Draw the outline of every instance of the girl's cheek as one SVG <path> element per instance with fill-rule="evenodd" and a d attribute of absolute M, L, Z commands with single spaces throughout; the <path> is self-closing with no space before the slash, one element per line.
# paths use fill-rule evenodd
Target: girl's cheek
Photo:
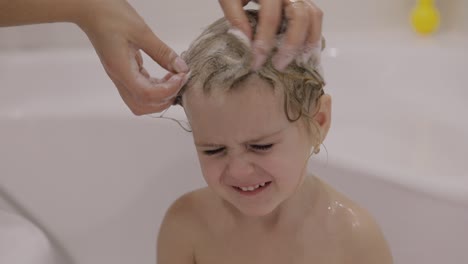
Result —
<path fill-rule="evenodd" d="M 201 168 L 205 178 L 207 178 L 207 180 L 212 180 L 218 178 L 220 178 L 223 171 L 223 164 L 220 162 L 216 162 L 211 160 L 205 159 L 201 159 L 200 162 Z"/>
<path fill-rule="evenodd" d="M 274 176 L 278 174 L 283 174 L 280 172 L 284 172 L 287 168 L 288 167 L 284 165 L 288 163 L 287 162 L 284 158 L 271 155 L 273 156 L 271 156 L 260 161 L 256 164 L 259 166 L 265 171 Z"/>

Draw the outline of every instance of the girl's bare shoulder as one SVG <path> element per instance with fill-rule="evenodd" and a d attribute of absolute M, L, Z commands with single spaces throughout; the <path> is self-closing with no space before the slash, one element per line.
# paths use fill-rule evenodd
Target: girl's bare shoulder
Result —
<path fill-rule="evenodd" d="M 379 226 L 372 215 L 364 208 L 327 184 L 323 182 L 322 183 L 328 197 L 328 216 L 333 224 L 343 235 L 342 239 L 346 244 L 345 248 L 349 251 L 354 263 L 370 264 L 374 263 L 389 264 L 393 263 L 391 253 L 387 242 Z"/>
<path fill-rule="evenodd" d="M 175 200 L 166 212 L 166 218 L 170 218 L 173 220 L 182 221 L 189 226 L 199 230 L 203 227 L 210 224 L 213 220 L 213 215 L 217 213 L 219 214 L 219 199 L 207 186 L 187 193 Z"/>
<path fill-rule="evenodd" d="M 195 248 L 202 239 L 207 229 L 206 212 L 210 211 L 209 205 L 210 197 L 209 191 L 206 187 L 182 195 L 171 204 L 166 213 L 160 227 L 157 241 L 157 251 L 158 263 L 192 263 L 195 256 Z"/>

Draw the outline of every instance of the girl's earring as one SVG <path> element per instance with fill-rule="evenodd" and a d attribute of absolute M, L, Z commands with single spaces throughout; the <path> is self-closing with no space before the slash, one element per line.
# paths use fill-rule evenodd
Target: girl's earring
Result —
<path fill-rule="evenodd" d="M 313 154 L 318 154 L 320 151 L 320 145 L 316 146 L 315 146 L 313 150 Z"/>

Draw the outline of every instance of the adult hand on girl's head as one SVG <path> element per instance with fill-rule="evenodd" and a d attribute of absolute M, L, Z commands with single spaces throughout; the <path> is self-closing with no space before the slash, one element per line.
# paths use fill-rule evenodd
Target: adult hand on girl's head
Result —
<path fill-rule="evenodd" d="M 74 22 L 85 32 L 92 43 L 107 73 L 114 83 L 125 103 L 135 115 L 140 115 L 162 111 L 170 106 L 186 79 L 188 70 L 186 63 L 170 48 L 155 35 L 144 21 L 130 5 L 124 0 L 107 0 L 103 1 L 87 1 L 88 5 L 78 13 Z M 144 67 L 140 49 L 146 53 L 161 66 L 172 73 L 171 78 L 153 79 Z"/>
<path fill-rule="evenodd" d="M 259 22 L 252 48 L 254 56 L 253 69 L 258 70 L 265 62 L 269 54 L 275 45 L 275 37 L 281 22 L 283 11 L 288 23 L 285 39 L 279 48 L 278 52 L 273 56 L 273 63 L 276 69 L 283 70 L 294 59 L 298 57 L 302 60 L 306 61 L 313 55 L 320 56 L 321 46 L 323 12 L 310 0 L 259 0 L 254 2 L 260 3 L 259 16 Z M 251 1 L 249 0 L 219 0 L 225 15 L 232 25 L 232 26 L 241 30 L 251 39 L 253 34 L 243 7 Z"/>

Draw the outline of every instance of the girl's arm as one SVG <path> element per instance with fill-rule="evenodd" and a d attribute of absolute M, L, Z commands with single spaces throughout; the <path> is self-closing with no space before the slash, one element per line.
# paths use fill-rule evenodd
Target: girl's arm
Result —
<path fill-rule="evenodd" d="M 194 208 L 190 204 L 190 199 L 187 195 L 178 199 L 168 210 L 159 231 L 157 246 L 157 264 L 195 264 L 194 246 L 193 246 L 197 236 L 197 227 L 196 229 L 194 218 L 190 211 Z"/>

